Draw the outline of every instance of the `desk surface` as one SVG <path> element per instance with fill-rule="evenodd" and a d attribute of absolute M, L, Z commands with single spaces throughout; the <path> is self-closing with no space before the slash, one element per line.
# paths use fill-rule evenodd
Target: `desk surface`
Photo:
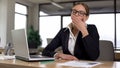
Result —
<path fill-rule="evenodd" d="M 27 62 L 15 59 L 11 60 L 0 60 L 0 68 L 73 68 L 75 67 L 63 66 L 57 66 L 58 63 L 62 63 L 67 61 L 64 60 L 58 60 L 52 61 L 46 62 L 48 61 L 34 62 Z M 92 68 L 120 68 L 120 62 L 111 62 L 105 61 L 107 62 L 103 61 L 105 62 L 102 61 L 101 63 L 103 63 Z M 79 66 L 79 68 L 80 68 L 80 67 Z"/>

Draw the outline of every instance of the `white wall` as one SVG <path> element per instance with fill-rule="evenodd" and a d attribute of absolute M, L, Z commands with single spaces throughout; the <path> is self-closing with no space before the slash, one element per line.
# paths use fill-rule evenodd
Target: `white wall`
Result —
<path fill-rule="evenodd" d="M 6 36 L 7 32 L 6 34 L 7 30 L 7 24 L 6 26 L 7 22 L 7 7 L 8 9 L 7 4 L 7 0 L 1 0 L 1 10 L 0 17 L 1 15 L 0 19 L 1 17 L 0 22 L 0 33 L 1 37 L 0 35 L 1 39 L 1 43 L 0 47 L 4 46 L 7 40 L 6 41 Z"/>
<path fill-rule="evenodd" d="M 14 17 L 14 7 L 15 1 L 13 0 L 0 0 L 0 5 L 1 3 L 0 7 L 1 5 L 0 10 L 1 8 L 0 17 L 1 15 L 0 20 L 0 31 L 1 43 L 0 47 L 4 47 L 6 44 L 7 43 L 11 42 L 11 29 L 13 29 Z"/>
<path fill-rule="evenodd" d="M 0 40 L 2 35 L 1 33 L 2 33 L 1 21 L 2 23 L 2 15 L 1 17 L 2 11 L 2 0 L 0 0 L 0 9 L 1 7 L 0 12 Z M 0 41 L 0 47 L 1 45 L 1 39 Z"/>
<path fill-rule="evenodd" d="M 0 47 L 3 47 L 4 48 L 7 43 L 12 42 L 11 34 L 11 30 L 14 29 L 14 18 L 15 6 L 15 2 L 18 2 L 26 5 L 29 6 L 29 12 L 28 16 L 31 16 L 29 17 L 28 18 L 28 23 L 29 25 L 28 26 L 32 24 L 37 28 L 38 28 L 38 19 L 39 21 L 37 14 L 38 16 L 38 9 L 37 11 L 38 7 L 38 4 L 33 4 L 25 0 L 0 0 L 0 34 L 1 40 Z"/>

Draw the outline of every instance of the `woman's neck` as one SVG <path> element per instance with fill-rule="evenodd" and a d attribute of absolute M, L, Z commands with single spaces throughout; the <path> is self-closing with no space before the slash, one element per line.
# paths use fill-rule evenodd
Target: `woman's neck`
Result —
<path fill-rule="evenodd" d="M 71 32 L 72 30 L 73 35 L 76 36 L 79 30 L 75 27 L 72 27 Z"/>

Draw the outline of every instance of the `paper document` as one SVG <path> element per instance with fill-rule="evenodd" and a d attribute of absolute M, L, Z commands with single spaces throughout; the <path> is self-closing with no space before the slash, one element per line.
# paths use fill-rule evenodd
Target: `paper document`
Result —
<path fill-rule="evenodd" d="M 11 56 L 7 55 L 0 55 L 0 60 L 11 59 L 15 59 L 15 55 Z"/>
<path fill-rule="evenodd" d="M 67 61 L 69 62 L 62 63 L 58 63 L 58 65 L 65 66 L 80 67 L 93 67 L 102 63 L 98 62 L 93 62 L 81 61 Z"/>

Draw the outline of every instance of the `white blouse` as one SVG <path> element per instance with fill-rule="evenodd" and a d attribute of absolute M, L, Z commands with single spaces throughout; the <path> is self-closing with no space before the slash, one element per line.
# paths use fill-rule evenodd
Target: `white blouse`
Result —
<path fill-rule="evenodd" d="M 68 28 L 70 32 L 68 44 L 68 49 L 73 56 L 74 54 L 74 49 L 76 41 L 78 34 L 78 32 L 74 37 L 74 35 L 71 30 L 71 25 L 72 24 L 68 25 L 67 29 Z"/>

